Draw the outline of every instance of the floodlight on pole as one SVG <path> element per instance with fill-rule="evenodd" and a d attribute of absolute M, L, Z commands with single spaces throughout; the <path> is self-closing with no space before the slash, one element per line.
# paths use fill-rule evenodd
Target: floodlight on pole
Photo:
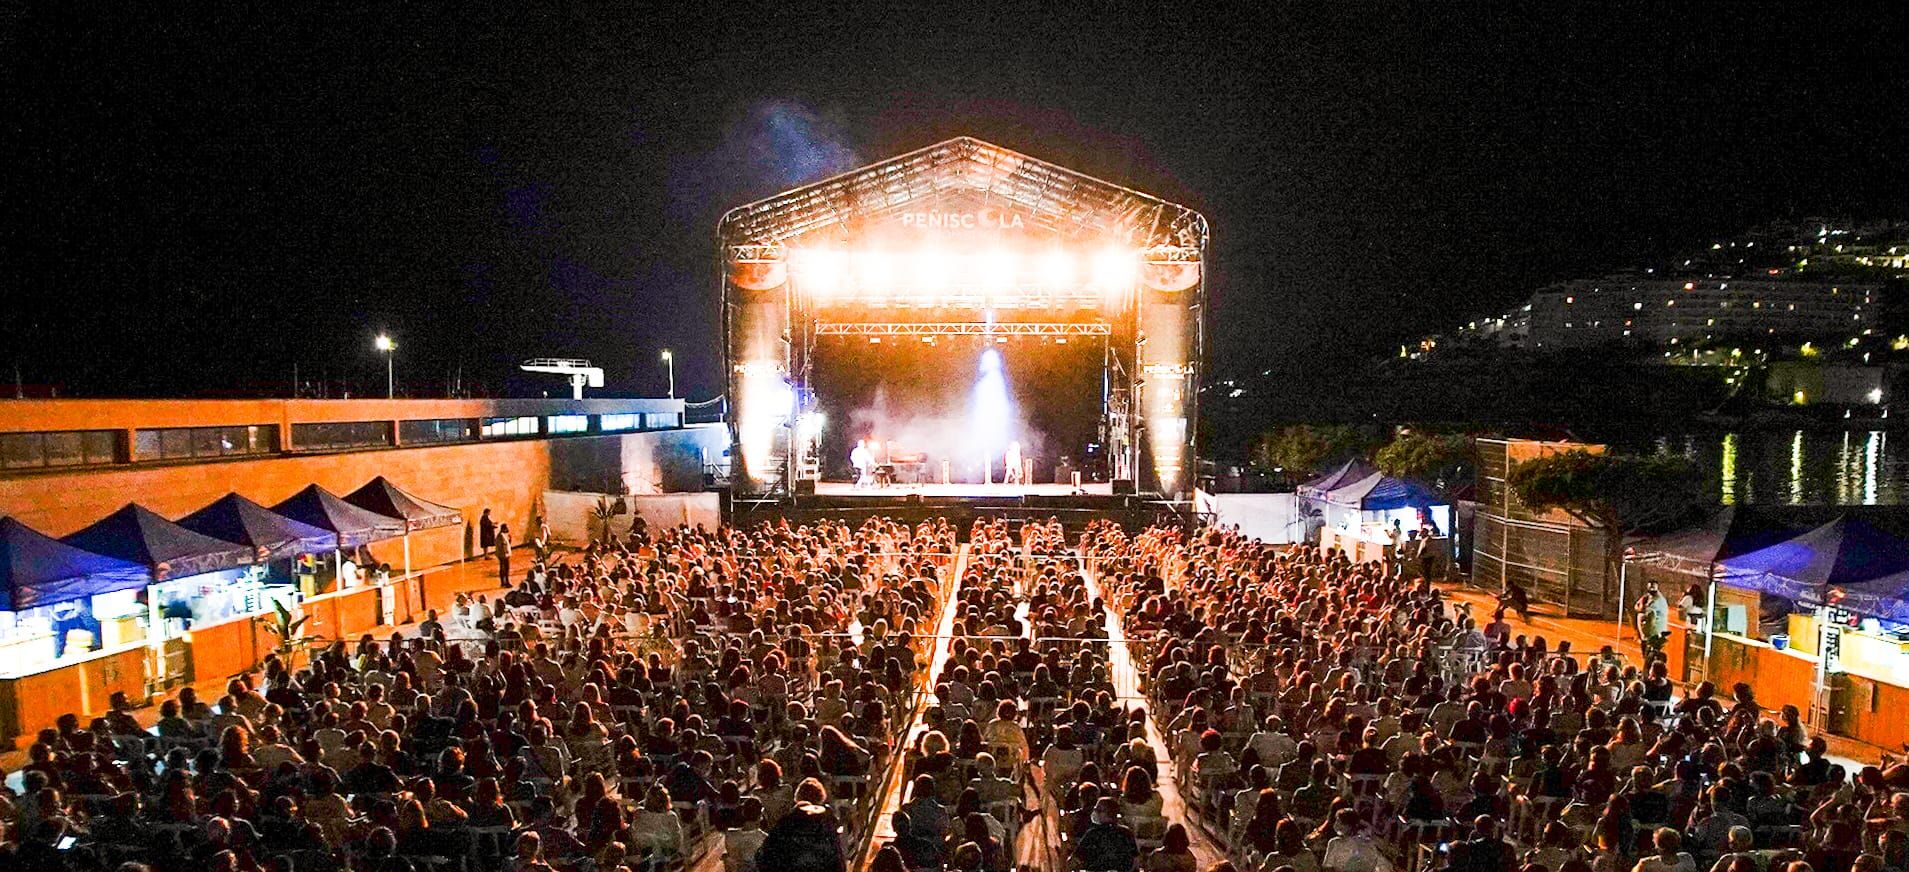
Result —
<path fill-rule="evenodd" d="M 386 334 L 381 333 L 374 339 L 374 345 L 377 350 L 384 354 L 387 360 L 387 399 L 395 398 L 394 374 L 393 365 L 393 353 L 396 346 L 394 341 Z"/>
<path fill-rule="evenodd" d="M 663 349 L 661 353 L 661 359 L 666 365 L 668 376 L 668 397 L 674 399 L 674 377 L 673 356 L 671 351 L 667 349 Z"/>

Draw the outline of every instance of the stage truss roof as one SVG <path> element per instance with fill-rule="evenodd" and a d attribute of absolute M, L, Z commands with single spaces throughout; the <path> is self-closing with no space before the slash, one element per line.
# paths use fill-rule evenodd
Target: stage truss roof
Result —
<path fill-rule="evenodd" d="M 719 223 L 720 242 L 731 250 L 746 250 L 745 258 L 778 254 L 773 250 L 795 238 L 872 215 L 898 211 L 952 194 L 976 194 L 1025 211 L 1030 222 L 1068 238 L 1083 237 L 1122 242 L 1173 259 L 1196 259 L 1205 249 L 1209 232 L 1204 216 L 1188 208 L 970 137 L 959 137 L 730 210 Z"/>
<path fill-rule="evenodd" d="M 1008 336 L 1105 336 L 1111 333 L 1111 326 L 1104 322 L 916 322 L 901 323 L 883 322 L 834 322 L 822 321 L 815 324 L 816 335 L 904 336 L 979 335 Z"/>

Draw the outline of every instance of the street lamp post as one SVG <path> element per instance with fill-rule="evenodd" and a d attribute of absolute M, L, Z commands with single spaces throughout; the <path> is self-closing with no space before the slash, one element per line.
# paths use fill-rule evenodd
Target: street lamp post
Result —
<path fill-rule="evenodd" d="M 661 353 L 661 359 L 666 365 L 668 376 L 668 397 L 674 399 L 674 377 L 673 356 L 671 350 L 665 349 Z"/>
<path fill-rule="evenodd" d="M 388 399 L 395 399 L 393 361 L 393 352 L 395 348 L 395 344 L 389 336 L 381 333 L 376 337 L 374 344 L 377 349 L 384 354 L 387 360 L 387 393 Z"/>

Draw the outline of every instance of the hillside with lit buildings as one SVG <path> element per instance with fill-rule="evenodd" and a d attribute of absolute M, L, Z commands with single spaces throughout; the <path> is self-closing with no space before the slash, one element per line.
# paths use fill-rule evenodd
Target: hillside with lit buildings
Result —
<path fill-rule="evenodd" d="M 1441 347 L 1482 345 L 1531 350 L 1634 349 L 1685 362 L 1702 362 L 1705 354 L 1722 345 L 1761 344 L 1863 345 L 1865 336 L 1893 340 L 1901 326 L 1902 282 L 1909 273 L 1909 223 L 1888 221 L 1849 226 L 1814 220 L 1802 226 L 1769 226 L 1666 263 L 1600 277 L 1565 280 L 1539 289 L 1526 302 L 1510 311 L 1472 320 L 1448 334 L 1429 337 L 1402 352 L 1409 356 L 1436 353 Z"/>

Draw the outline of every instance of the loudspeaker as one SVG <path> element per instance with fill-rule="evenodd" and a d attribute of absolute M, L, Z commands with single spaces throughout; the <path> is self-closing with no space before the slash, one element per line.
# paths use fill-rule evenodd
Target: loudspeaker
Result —
<path fill-rule="evenodd" d="M 1136 493 L 1135 480 L 1130 478 L 1118 478 L 1112 480 L 1112 488 L 1111 492 L 1116 495 L 1132 495 Z"/>
<path fill-rule="evenodd" d="M 812 496 L 816 494 L 817 485 L 817 481 L 813 479 L 798 479 L 795 483 L 794 493 L 798 496 Z"/>

